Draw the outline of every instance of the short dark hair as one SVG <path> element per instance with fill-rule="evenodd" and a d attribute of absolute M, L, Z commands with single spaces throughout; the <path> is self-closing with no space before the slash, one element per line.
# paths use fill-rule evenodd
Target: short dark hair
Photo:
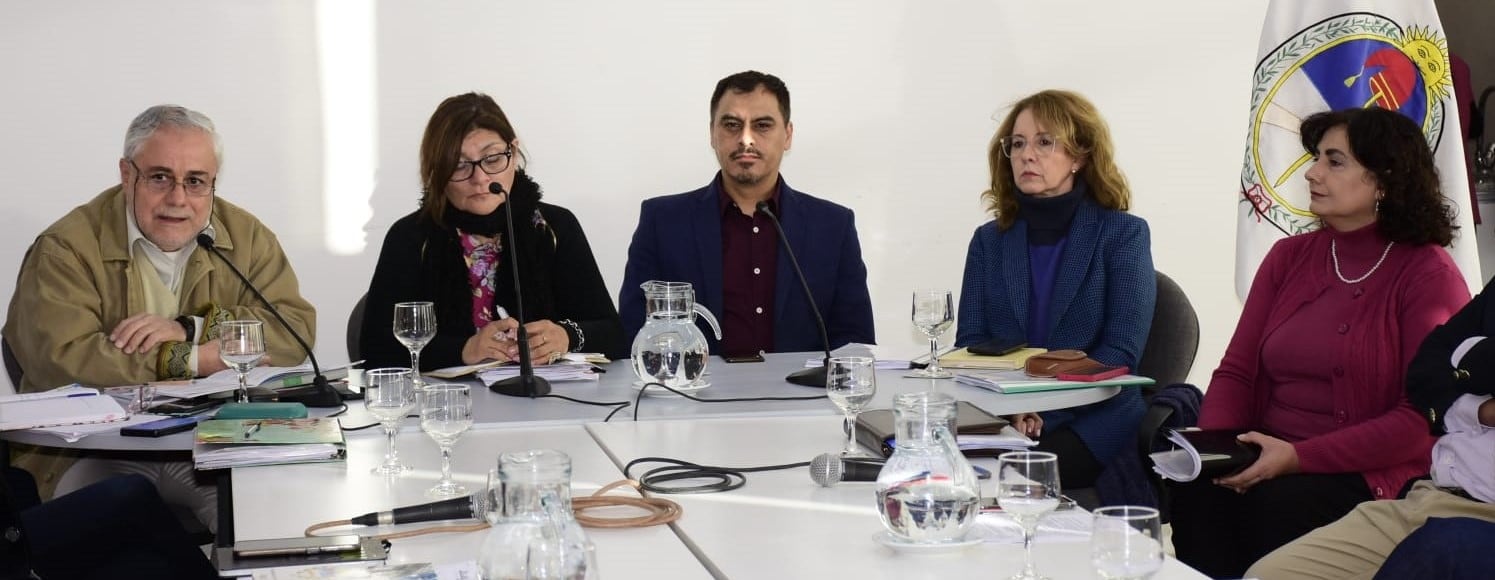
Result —
<path fill-rule="evenodd" d="M 512 148 L 517 137 L 515 130 L 500 106 L 488 95 L 476 91 L 447 98 L 440 104 L 429 120 L 421 143 L 419 168 L 422 187 L 422 212 L 438 225 L 443 223 L 442 217 L 447 204 L 445 190 L 459 160 L 462 142 L 470 132 L 479 129 L 493 130 Z M 510 160 L 517 163 L 525 158 L 520 150 L 517 159 Z"/>
<path fill-rule="evenodd" d="M 1315 156 L 1319 155 L 1318 146 L 1325 133 L 1336 127 L 1345 127 L 1350 151 L 1359 164 L 1371 172 L 1384 195 L 1380 200 L 1377 215 L 1377 229 L 1390 241 L 1415 245 L 1433 243 L 1448 247 L 1456 229 L 1453 210 L 1442 193 L 1433 154 L 1419 125 L 1401 113 L 1376 107 L 1369 107 L 1317 113 L 1304 120 L 1300 128 L 1301 141 L 1305 150 Z"/>
<path fill-rule="evenodd" d="M 790 122 L 790 96 L 789 91 L 783 81 L 774 75 L 751 70 L 732 74 L 720 80 L 717 84 L 711 98 L 709 116 L 715 121 L 716 109 L 725 93 L 729 90 L 735 93 L 751 93 L 760 87 L 776 97 L 784 122 Z"/>

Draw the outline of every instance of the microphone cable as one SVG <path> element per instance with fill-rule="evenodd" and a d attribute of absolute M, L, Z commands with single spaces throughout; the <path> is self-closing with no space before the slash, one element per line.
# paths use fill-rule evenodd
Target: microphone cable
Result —
<path fill-rule="evenodd" d="M 622 410 L 634 404 L 634 403 L 626 401 L 616 402 L 608 402 L 584 400 L 551 393 L 552 394 L 540 395 L 534 398 L 556 398 L 581 404 L 606 407 L 613 407 L 612 411 L 602 421 L 607 422 L 615 415 Z"/>
<path fill-rule="evenodd" d="M 637 481 L 640 490 L 662 494 L 683 494 L 714 493 L 735 490 L 745 485 L 748 473 L 774 471 L 807 467 L 811 462 L 806 462 L 754 467 L 724 467 L 703 465 L 676 459 L 659 457 L 642 457 L 630 461 L 623 469 L 625 478 Z M 642 463 L 662 463 L 667 465 L 646 470 L 635 480 L 631 474 L 633 468 Z M 693 485 L 665 485 L 669 482 L 702 479 L 713 482 Z"/>
<path fill-rule="evenodd" d="M 828 399 L 827 395 L 772 397 L 748 397 L 703 399 L 655 381 L 650 381 L 639 388 L 633 406 L 633 420 L 638 421 L 638 412 L 646 390 L 655 386 L 669 391 L 687 399 L 703 403 L 753 402 L 764 401 L 795 401 Z"/>

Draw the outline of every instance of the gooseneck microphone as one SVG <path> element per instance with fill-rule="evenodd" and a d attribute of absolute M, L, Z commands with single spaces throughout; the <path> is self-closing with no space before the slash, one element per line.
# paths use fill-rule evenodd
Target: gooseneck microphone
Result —
<path fill-rule="evenodd" d="M 435 521 L 465 519 L 485 519 L 485 510 L 480 500 L 481 494 L 472 495 L 385 511 L 369 513 L 349 519 L 349 524 L 364 526 L 402 524 Z"/>
<path fill-rule="evenodd" d="M 530 349 L 525 326 L 526 321 L 519 274 L 520 269 L 519 252 L 512 214 L 513 196 L 509 195 L 503 204 L 507 229 L 507 242 L 510 249 L 511 270 L 513 274 L 513 285 L 516 302 L 515 318 L 518 323 L 516 333 L 519 351 L 520 375 L 498 381 L 488 387 L 491 391 L 506 395 L 532 398 L 550 394 L 551 388 L 549 381 L 534 375 Z M 500 183 L 492 182 L 489 187 L 490 194 L 502 195 L 506 192 Z"/>
<path fill-rule="evenodd" d="M 770 209 L 767 201 L 759 201 L 756 206 L 756 210 L 763 213 L 770 218 L 798 279 L 801 284 L 804 294 L 815 317 L 821 336 L 825 357 L 821 367 L 804 369 L 790 374 L 784 379 L 790 383 L 810 387 L 825 388 L 830 355 L 830 346 L 827 333 L 827 328 L 793 250 L 777 217 Z"/>
<path fill-rule="evenodd" d="M 293 328 L 278 310 L 262 293 L 253 282 L 214 246 L 214 237 L 205 232 L 198 234 L 196 240 L 199 246 L 204 248 L 220 259 L 266 307 L 273 316 L 288 332 L 303 349 L 312 365 L 314 373 L 313 387 L 303 392 L 278 394 L 278 399 L 288 402 L 299 402 L 308 407 L 337 407 L 343 405 L 341 397 L 324 376 L 312 349 L 305 339 Z"/>
<path fill-rule="evenodd" d="M 811 479 L 817 484 L 823 487 L 830 487 L 842 482 L 875 482 L 886 460 L 875 458 L 845 458 L 833 453 L 825 453 L 814 458 L 809 465 Z"/>

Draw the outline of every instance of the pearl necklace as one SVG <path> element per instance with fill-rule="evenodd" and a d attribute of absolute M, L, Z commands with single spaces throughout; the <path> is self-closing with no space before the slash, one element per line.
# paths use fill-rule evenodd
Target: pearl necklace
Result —
<path fill-rule="evenodd" d="M 1347 284 L 1357 284 L 1364 281 L 1374 273 L 1382 264 L 1388 255 L 1390 250 L 1394 244 L 1394 241 L 1388 243 L 1381 256 L 1373 266 L 1363 276 L 1353 279 L 1347 279 L 1341 270 L 1339 260 L 1337 254 L 1337 240 L 1331 240 L 1331 256 L 1335 272 L 1338 278 L 1343 282 Z"/>

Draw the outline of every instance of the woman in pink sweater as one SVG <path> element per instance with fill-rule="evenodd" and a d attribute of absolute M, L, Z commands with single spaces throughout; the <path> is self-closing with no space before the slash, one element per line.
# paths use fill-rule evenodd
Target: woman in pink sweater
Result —
<path fill-rule="evenodd" d="M 1301 123 L 1302 144 L 1315 159 L 1306 174 L 1311 195 L 1309 210 L 1321 219 L 1322 229 L 1280 240 L 1259 267 L 1235 333 L 1205 395 L 1198 424 L 1201 428 L 1244 431 L 1241 440 L 1261 447 L 1259 460 L 1231 476 L 1171 486 L 1173 539 L 1179 559 L 1214 577 L 1238 577 L 1259 557 L 1312 529 L 1338 519 L 1363 500 L 1395 499 L 1406 482 L 1428 472 L 1432 439 L 1423 420 L 1404 397 L 1405 368 L 1426 335 L 1469 300 L 1467 285 L 1445 250 L 1454 232 L 1452 212 L 1441 193 L 1432 155 L 1419 126 L 1401 114 L 1377 107 L 1315 114 Z"/>

